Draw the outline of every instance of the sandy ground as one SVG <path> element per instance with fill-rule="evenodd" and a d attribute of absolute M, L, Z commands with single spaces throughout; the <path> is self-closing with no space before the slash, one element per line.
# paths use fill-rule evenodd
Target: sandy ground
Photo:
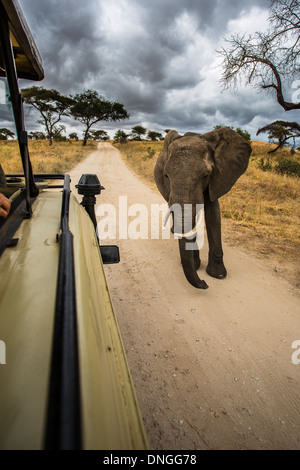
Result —
<path fill-rule="evenodd" d="M 224 259 L 229 275 L 222 281 L 211 278 L 206 274 L 207 244 L 201 252 L 202 264 L 198 274 L 211 286 L 206 290 L 197 290 L 187 283 L 181 268 L 177 241 L 173 239 L 123 239 L 118 227 L 115 243 L 120 247 L 120 264 L 105 266 L 109 287 L 119 324 L 149 443 L 149 448 L 154 450 L 233 449 L 300 449 L 300 364 L 293 364 L 292 357 L 300 360 L 300 350 L 292 349 L 292 343 L 300 338 L 300 296 L 285 279 L 278 277 L 269 263 L 254 258 L 240 248 L 224 244 Z M 82 173 L 96 173 L 105 189 L 97 199 L 97 204 L 112 203 L 118 212 L 120 196 L 128 196 L 128 207 L 136 203 L 145 204 L 150 218 L 151 204 L 164 202 L 158 192 L 151 190 L 126 167 L 117 150 L 108 143 L 104 143 L 82 163 L 71 172 L 72 184 L 75 185 Z M 128 217 L 128 226 L 137 217 Z"/>

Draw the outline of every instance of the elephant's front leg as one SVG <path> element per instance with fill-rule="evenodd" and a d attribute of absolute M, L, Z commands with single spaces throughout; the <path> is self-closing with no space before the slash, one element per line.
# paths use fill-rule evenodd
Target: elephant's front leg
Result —
<path fill-rule="evenodd" d="M 208 264 L 206 270 L 209 275 L 216 278 L 221 279 L 226 278 L 227 272 L 223 262 L 223 255 L 221 235 L 221 218 L 219 204 L 218 200 L 211 202 L 209 196 L 208 191 L 205 191 L 204 196 L 204 200 L 205 218 L 207 234 L 209 246 L 209 253 Z"/>

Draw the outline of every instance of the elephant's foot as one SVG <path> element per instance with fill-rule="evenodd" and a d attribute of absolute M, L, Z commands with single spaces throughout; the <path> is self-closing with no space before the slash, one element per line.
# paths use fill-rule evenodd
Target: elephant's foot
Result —
<path fill-rule="evenodd" d="M 222 279 L 226 277 L 227 273 L 225 266 L 224 265 L 222 260 L 221 262 L 215 263 L 210 263 L 207 265 L 206 272 L 211 276 L 218 279 Z"/>

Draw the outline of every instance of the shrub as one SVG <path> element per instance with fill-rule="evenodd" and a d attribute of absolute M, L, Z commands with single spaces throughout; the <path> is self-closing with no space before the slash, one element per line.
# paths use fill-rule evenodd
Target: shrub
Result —
<path fill-rule="evenodd" d="M 143 160 L 146 161 L 148 159 L 152 159 L 155 154 L 155 150 L 153 149 L 150 148 L 152 147 L 148 147 L 147 149 L 147 153 L 144 157 L 143 155 Z"/>
<path fill-rule="evenodd" d="M 246 130 L 243 130 L 239 128 L 236 128 L 236 132 L 242 136 L 243 138 L 249 142 L 251 142 L 251 137 L 250 133 Z"/>
<path fill-rule="evenodd" d="M 286 160 L 281 160 L 274 166 L 274 170 L 278 173 L 280 174 L 284 174 L 290 176 L 295 176 L 300 177 L 300 163 L 291 159 L 284 159 Z"/>
<path fill-rule="evenodd" d="M 125 144 L 127 141 L 128 136 L 123 130 L 119 130 L 115 133 L 114 138 L 114 142 L 117 143 Z"/>
<path fill-rule="evenodd" d="M 272 169 L 272 165 L 269 158 L 268 156 L 266 161 L 265 163 L 265 159 L 263 157 L 259 159 L 258 166 L 262 171 L 271 171 Z"/>

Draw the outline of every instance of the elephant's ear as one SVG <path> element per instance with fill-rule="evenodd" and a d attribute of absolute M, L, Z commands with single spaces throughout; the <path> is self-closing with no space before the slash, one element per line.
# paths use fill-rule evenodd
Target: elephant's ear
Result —
<path fill-rule="evenodd" d="M 164 140 L 163 150 L 168 151 L 168 148 L 171 143 L 175 140 L 181 137 L 181 135 L 179 135 L 177 131 L 173 130 L 170 130 L 167 134 Z"/>
<path fill-rule="evenodd" d="M 184 135 L 184 137 L 191 136 L 201 137 L 201 134 L 193 132 L 186 132 Z"/>
<path fill-rule="evenodd" d="M 236 132 L 228 128 L 221 128 L 202 135 L 201 137 L 208 141 L 213 150 L 215 163 L 214 170 L 212 174 L 209 186 L 209 193 L 211 201 L 216 200 L 225 194 L 230 190 L 237 180 L 247 169 L 252 148 L 243 137 Z"/>
<path fill-rule="evenodd" d="M 181 137 L 175 130 L 170 130 L 167 134 L 164 140 L 163 148 L 159 156 L 155 165 L 154 172 L 154 176 L 155 182 L 159 190 L 167 202 L 169 199 L 170 189 L 169 185 L 166 181 L 165 174 L 165 166 L 169 156 L 168 148 L 173 141 Z"/>

